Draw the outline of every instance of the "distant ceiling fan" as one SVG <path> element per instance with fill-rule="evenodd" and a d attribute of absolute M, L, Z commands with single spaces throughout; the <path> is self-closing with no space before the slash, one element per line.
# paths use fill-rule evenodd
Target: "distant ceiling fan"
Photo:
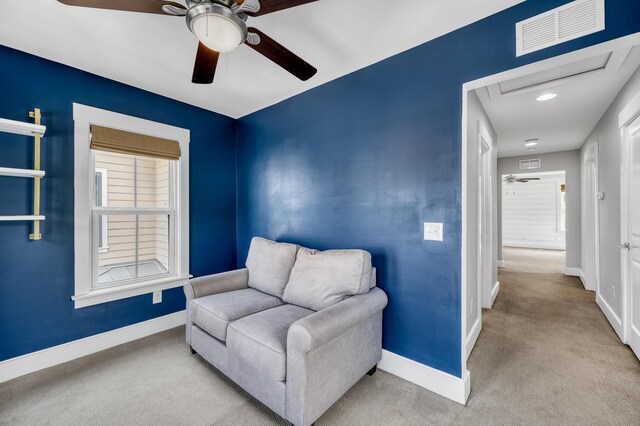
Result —
<path fill-rule="evenodd" d="M 527 183 L 531 181 L 538 181 L 541 179 L 539 178 L 534 178 L 536 177 L 528 178 L 518 178 L 517 176 L 513 175 L 509 175 L 505 177 L 504 182 L 509 183 L 507 184 L 522 183 Z"/>
<path fill-rule="evenodd" d="M 197 52 L 192 79 L 192 83 L 209 84 L 213 82 L 220 53 L 232 51 L 243 43 L 272 61 L 301 80 L 306 81 L 318 72 L 315 68 L 256 28 L 246 26 L 248 16 L 255 17 L 313 2 L 318 0 L 186 0 L 186 7 L 176 2 L 161 0 L 57 0 L 66 5 L 134 12 L 139 12 L 173 16 L 185 16 L 188 28 L 200 41 Z"/>

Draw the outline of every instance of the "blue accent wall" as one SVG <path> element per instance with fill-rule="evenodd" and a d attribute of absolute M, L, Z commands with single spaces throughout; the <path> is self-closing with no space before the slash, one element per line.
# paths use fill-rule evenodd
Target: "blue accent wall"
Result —
<path fill-rule="evenodd" d="M 251 236 L 258 235 L 320 249 L 339 248 L 363 248 L 372 252 L 380 287 L 386 291 L 390 300 L 384 316 L 384 348 L 461 378 L 461 152 L 462 84 L 469 81 L 640 31 L 640 8 L 632 1 L 606 0 L 606 30 L 519 58 L 515 58 L 515 23 L 568 2 L 543 0 L 526 2 L 408 51 L 240 119 L 238 127 L 238 265 L 244 264 Z M 424 221 L 444 222 L 444 243 L 422 241 L 422 225 Z"/>
<path fill-rule="evenodd" d="M 79 103 L 177 126 L 191 130 L 190 157 L 190 272 L 195 275 L 204 275 L 234 268 L 236 263 L 236 175 L 235 120 L 138 89 L 4 47 L 0 46 L 0 117 L 29 122 L 28 112 L 35 107 L 41 108 L 47 132 L 43 140 L 42 168 L 46 170 L 46 176 L 42 181 L 42 210 L 47 219 L 42 225 L 43 240 L 35 242 L 28 239 L 32 224 L 25 222 L 0 222 L 0 360 L 6 359 L 171 313 L 184 309 L 185 300 L 182 288 L 164 291 L 162 304 L 153 305 L 151 294 L 75 310 L 70 298 L 74 291 L 73 162 L 73 127 L 72 102 Z M 32 181 L 22 178 L 0 177 L 0 215 L 32 214 Z M 0 167 L 33 168 L 33 138 L 0 133 Z"/>

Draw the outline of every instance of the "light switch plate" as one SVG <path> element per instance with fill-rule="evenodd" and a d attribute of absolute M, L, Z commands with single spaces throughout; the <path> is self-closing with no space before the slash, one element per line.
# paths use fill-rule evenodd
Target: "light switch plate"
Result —
<path fill-rule="evenodd" d="M 434 223 L 424 222 L 424 240 L 437 241 L 443 241 L 443 223 Z"/>
<path fill-rule="evenodd" d="M 153 292 L 153 304 L 157 304 L 162 302 L 162 291 L 157 291 Z"/>

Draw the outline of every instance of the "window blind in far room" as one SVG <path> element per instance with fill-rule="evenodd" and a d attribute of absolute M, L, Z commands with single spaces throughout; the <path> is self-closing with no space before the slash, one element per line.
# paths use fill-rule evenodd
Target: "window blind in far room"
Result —
<path fill-rule="evenodd" d="M 178 160 L 180 157 L 180 147 L 178 142 L 171 140 L 120 130 L 94 125 L 90 125 L 91 135 L 90 145 L 91 149 L 112 152 L 129 154 L 169 160 Z"/>

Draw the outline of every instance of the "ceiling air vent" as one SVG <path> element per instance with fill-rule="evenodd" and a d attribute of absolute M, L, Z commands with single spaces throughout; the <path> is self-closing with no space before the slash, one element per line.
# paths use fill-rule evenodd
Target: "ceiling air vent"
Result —
<path fill-rule="evenodd" d="M 541 161 L 538 157 L 538 159 L 534 159 L 520 160 L 519 163 L 519 169 L 522 170 L 539 169 L 541 166 Z"/>
<path fill-rule="evenodd" d="M 605 24 L 604 0 L 576 0 L 565 5 L 523 21 L 516 24 L 516 56 L 520 56 L 593 33 L 604 30 Z"/>

